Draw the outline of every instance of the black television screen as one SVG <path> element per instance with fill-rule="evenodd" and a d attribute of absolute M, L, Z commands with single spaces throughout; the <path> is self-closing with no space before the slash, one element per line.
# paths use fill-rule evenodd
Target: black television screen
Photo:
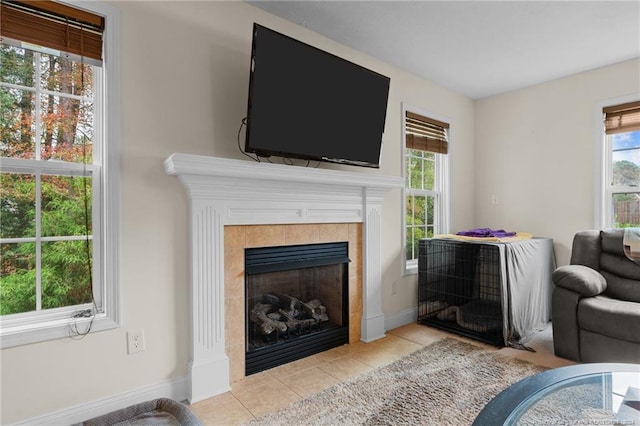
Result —
<path fill-rule="evenodd" d="M 390 78 L 254 23 L 245 151 L 266 157 L 272 155 L 284 157 L 336 162 L 369 167 L 379 167 L 382 138 L 385 124 Z"/>

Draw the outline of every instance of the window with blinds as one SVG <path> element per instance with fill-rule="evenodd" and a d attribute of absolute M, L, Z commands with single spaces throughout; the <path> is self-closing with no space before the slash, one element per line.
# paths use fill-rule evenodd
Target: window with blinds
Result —
<path fill-rule="evenodd" d="M 404 122 L 404 163 L 405 183 L 404 224 L 406 270 L 414 270 L 417 266 L 419 239 L 431 237 L 436 234 L 444 232 L 447 214 L 444 200 L 446 196 L 446 161 L 449 148 L 448 136 L 449 132 L 449 124 L 411 111 L 405 111 Z"/>
<path fill-rule="evenodd" d="M 603 117 L 606 149 L 605 174 L 606 175 L 604 193 L 605 204 L 604 208 L 605 216 L 604 226 L 622 228 L 640 226 L 640 101 L 636 101 L 603 108 Z"/>
<path fill-rule="evenodd" d="M 106 159 L 117 157 L 117 118 L 106 120 L 107 99 L 115 99 L 118 90 L 115 78 L 117 69 L 104 59 L 106 28 L 110 29 L 111 52 L 116 52 L 117 25 L 107 26 L 107 17 L 117 17 L 117 11 L 105 4 L 88 2 L 80 9 L 52 1 L 0 1 L 0 95 L 4 116 L 0 125 L 0 214 L 2 225 L 0 229 L 0 282 L 1 348 L 87 333 L 94 328 L 105 329 L 117 326 L 117 289 L 115 256 L 117 216 L 117 163 Z"/>

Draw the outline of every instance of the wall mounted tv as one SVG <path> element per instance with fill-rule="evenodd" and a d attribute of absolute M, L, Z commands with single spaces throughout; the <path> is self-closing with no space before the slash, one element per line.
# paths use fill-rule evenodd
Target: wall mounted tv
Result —
<path fill-rule="evenodd" d="M 385 124 L 390 78 L 257 24 L 254 23 L 245 150 L 261 157 L 275 156 L 342 163 L 360 166 L 379 167 L 382 139 Z"/>

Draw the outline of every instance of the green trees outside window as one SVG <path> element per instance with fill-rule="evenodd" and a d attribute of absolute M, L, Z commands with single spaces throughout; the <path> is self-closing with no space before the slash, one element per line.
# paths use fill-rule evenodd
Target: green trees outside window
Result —
<path fill-rule="evenodd" d="M 0 153 L 2 164 L 0 179 L 0 313 L 4 315 L 91 303 L 92 238 L 93 148 L 94 142 L 93 67 L 62 57 L 2 44 L 0 49 Z"/>
<path fill-rule="evenodd" d="M 406 260 L 417 259 L 420 238 L 433 237 L 435 225 L 435 206 L 437 194 L 434 192 L 435 184 L 435 153 L 407 148 L 406 153 L 405 165 L 406 187 L 406 205 L 405 209 L 406 237 Z"/>
<path fill-rule="evenodd" d="M 612 180 L 611 185 L 613 189 L 611 207 L 613 214 L 613 226 L 618 228 L 635 227 L 640 227 L 640 131 L 610 134 L 612 150 Z"/>

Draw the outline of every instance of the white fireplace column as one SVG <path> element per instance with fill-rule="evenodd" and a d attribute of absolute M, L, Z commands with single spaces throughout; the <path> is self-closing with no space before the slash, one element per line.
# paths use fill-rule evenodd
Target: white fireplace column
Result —
<path fill-rule="evenodd" d="M 385 319 L 382 310 L 382 281 L 381 258 L 381 207 L 384 195 L 377 189 L 373 188 L 363 188 L 363 209 L 365 214 L 363 224 L 363 309 L 361 340 L 365 342 L 370 342 L 385 336 Z"/>
<path fill-rule="evenodd" d="M 224 271 L 224 225 L 250 225 L 312 223 L 363 223 L 363 300 L 362 341 L 369 342 L 385 336 L 382 306 L 381 233 L 381 210 L 384 194 L 389 190 L 402 188 L 403 178 L 374 174 L 318 169 L 175 153 L 165 160 L 164 166 L 166 174 L 178 176 L 188 191 L 190 207 L 190 261 L 191 359 L 189 365 L 190 387 L 189 402 L 194 403 L 229 390 L 229 360 L 225 352 Z"/>

